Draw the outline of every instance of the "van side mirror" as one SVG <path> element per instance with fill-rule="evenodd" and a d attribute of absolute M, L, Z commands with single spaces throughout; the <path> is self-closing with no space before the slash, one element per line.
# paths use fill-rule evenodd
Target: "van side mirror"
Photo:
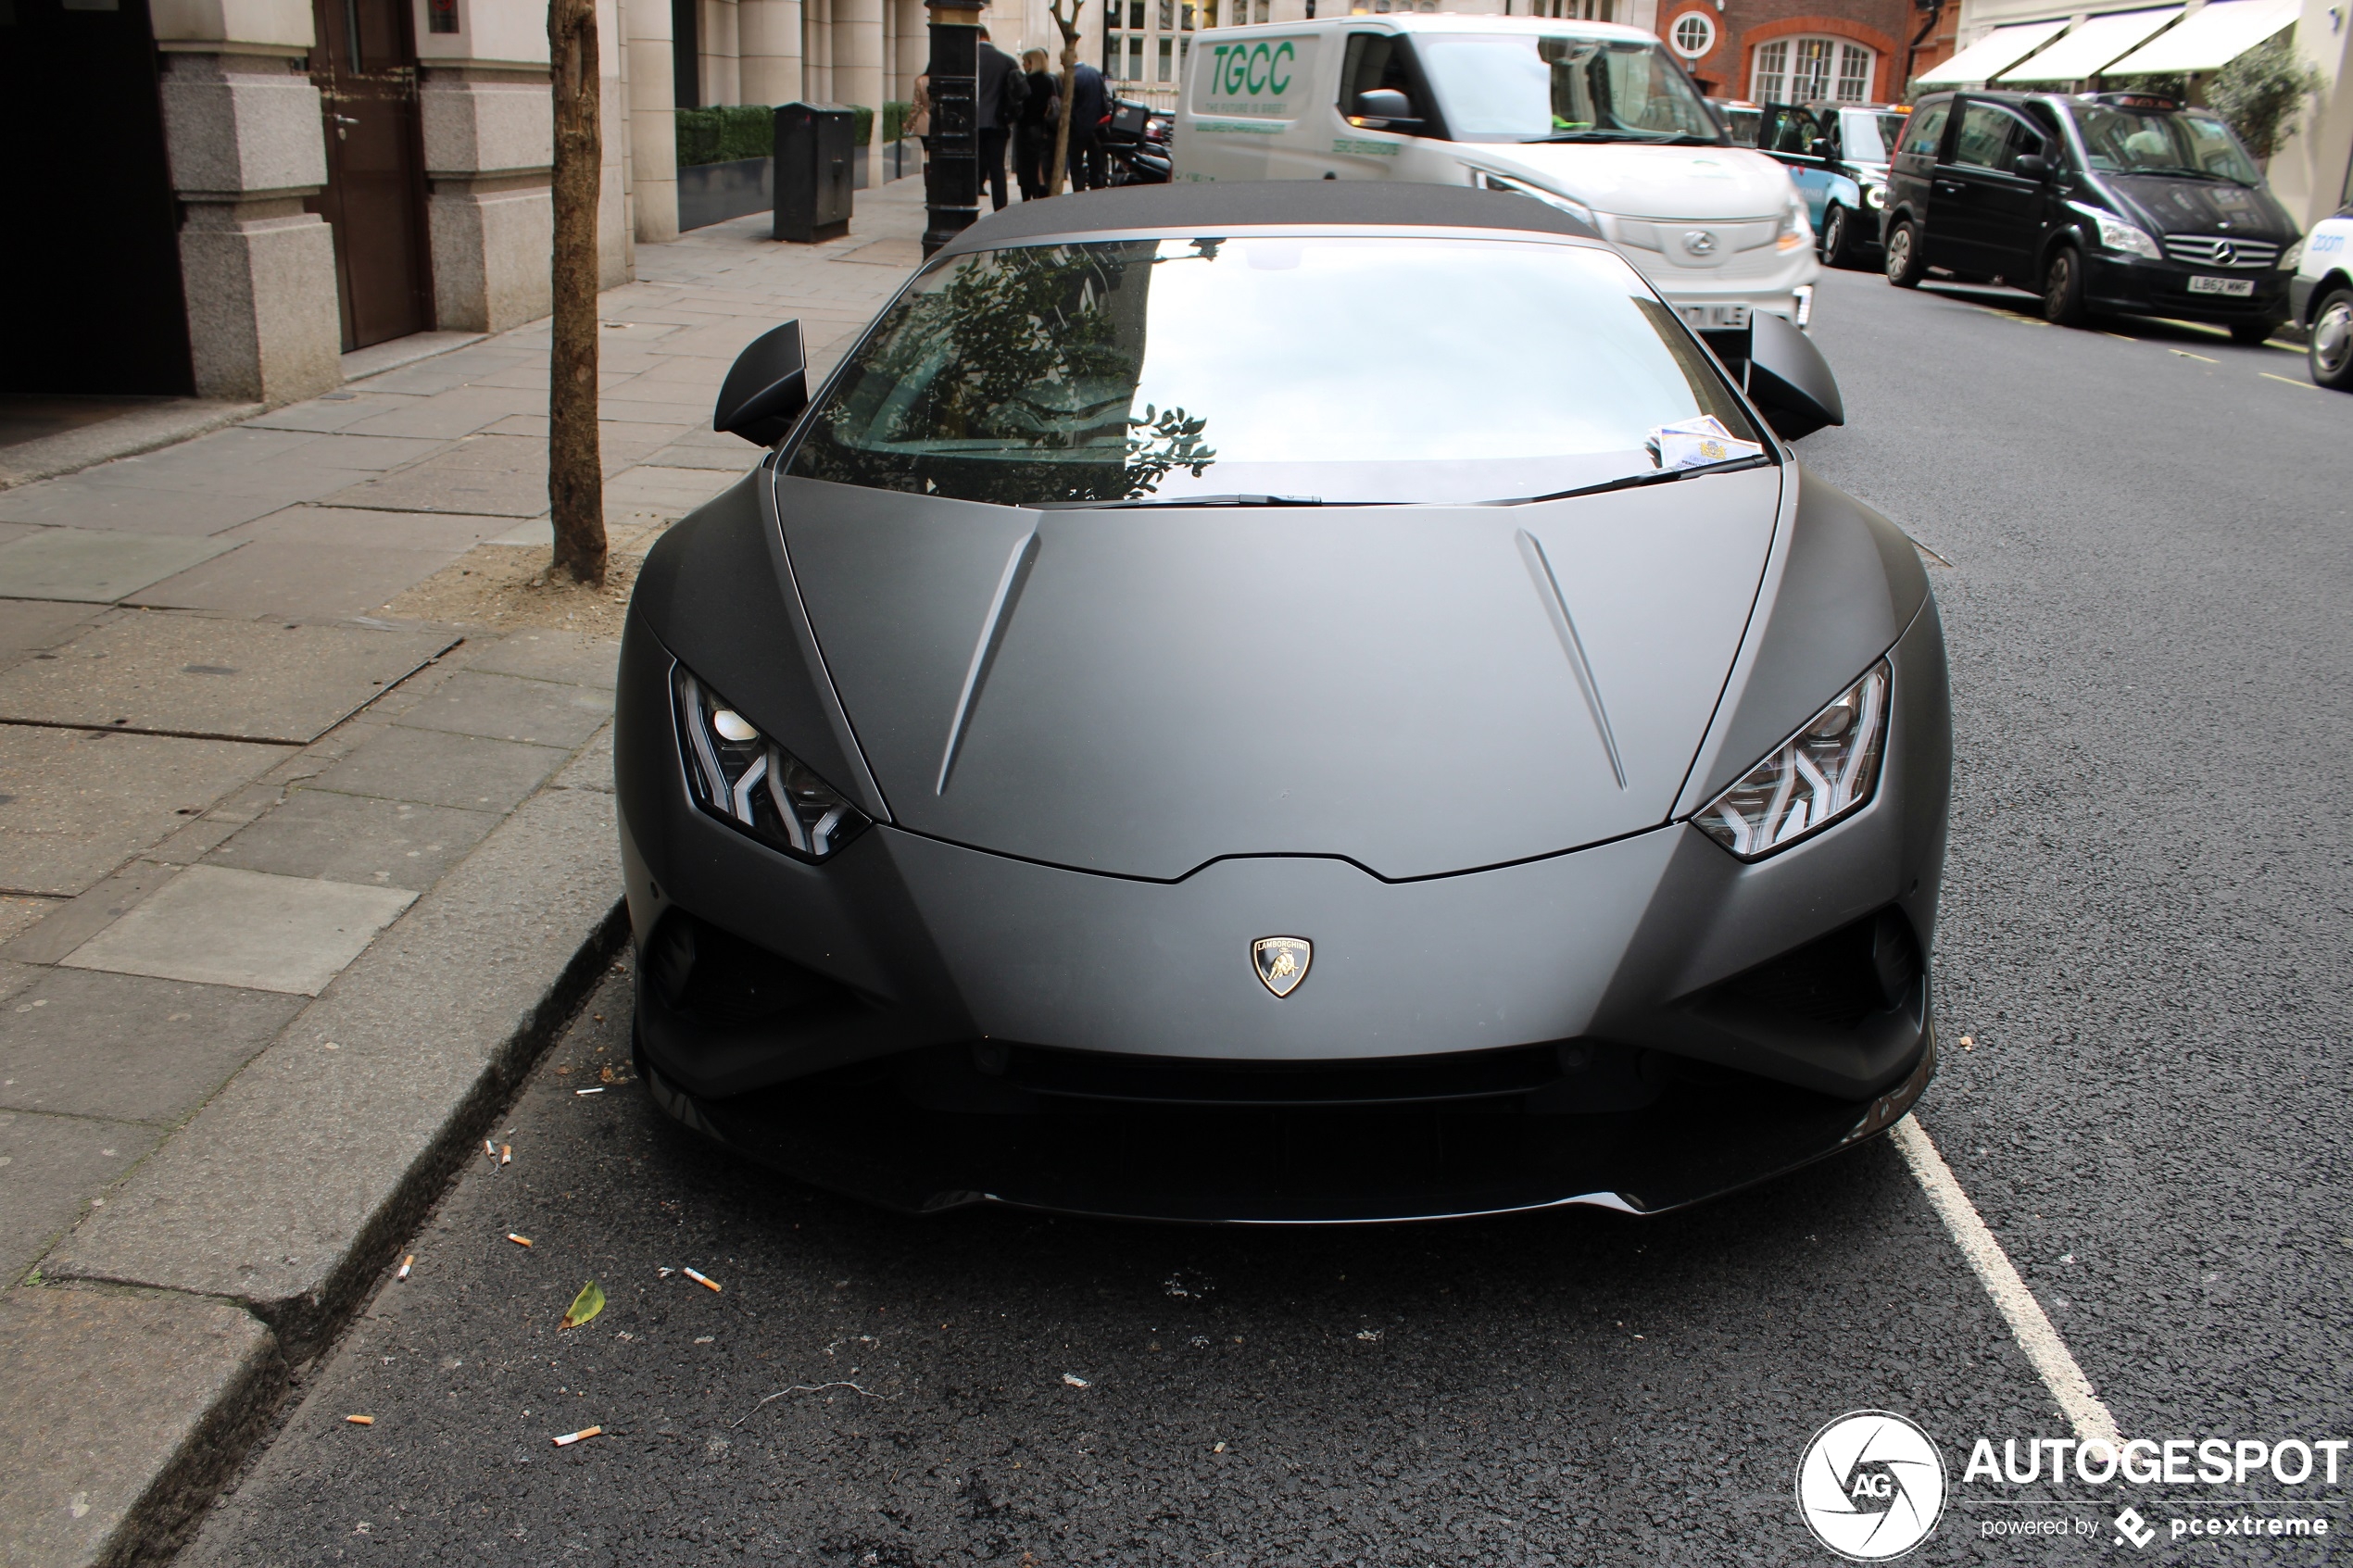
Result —
<path fill-rule="evenodd" d="M 773 445 L 784 437 L 809 402 L 803 339 L 798 320 L 789 320 L 757 338 L 741 352 L 724 379 L 714 410 L 713 430 L 736 434 L 761 446 Z"/>
<path fill-rule="evenodd" d="M 2049 181 L 2055 168 L 2049 159 L 2040 154 L 2026 154 L 2019 157 L 2014 163 L 2014 170 L 2020 177 L 2039 182 Z"/>
<path fill-rule="evenodd" d="M 1844 424 L 1843 400 L 1831 369 L 1808 335 L 1783 317 L 1759 311 L 1752 313 L 1752 340 L 1746 375 L 1746 392 L 1776 433 L 1786 440 L 1796 440 L 1820 428 Z"/>
<path fill-rule="evenodd" d="M 1404 92 L 1391 88 L 1374 88 L 1357 94 L 1355 114 L 1357 118 L 1386 121 L 1385 128 L 1401 130 L 1418 129 L 1424 122 L 1414 114 L 1413 103 Z"/>

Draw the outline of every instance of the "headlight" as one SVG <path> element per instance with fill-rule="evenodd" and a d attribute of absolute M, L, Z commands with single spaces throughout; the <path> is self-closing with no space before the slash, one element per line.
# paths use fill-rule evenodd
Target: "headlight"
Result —
<path fill-rule="evenodd" d="M 2143 230 L 2110 214 L 2087 209 L 2086 215 L 2095 219 L 2097 225 L 2099 242 L 2103 247 L 2156 260 L 2164 260 L 2162 250 L 2156 240 Z"/>
<path fill-rule="evenodd" d="M 763 735 L 741 715 L 684 669 L 673 668 L 673 688 L 688 779 L 696 803 L 707 813 L 792 857 L 812 862 L 824 860 L 870 825 L 870 820 L 801 762 Z"/>
<path fill-rule="evenodd" d="M 2281 254 L 2276 266 L 2283 270 L 2293 270 L 2298 266 L 2304 250 L 2304 241 L 2300 238 L 2286 247 Z"/>
<path fill-rule="evenodd" d="M 1568 214 L 1601 233 L 1601 226 L 1592 209 L 1584 203 L 1527 182 L 1482 170 L 1473 169 L 1472 182 L 1476 188 L 1508 192 L 1532 197 Z"/>
<path fill-rule="evenodd" d="M 1803 200 L 1793 193 L 1781 217 L 1776 238 L 1777 248 L 1784 252 L 1811 245 L 1814 239 Z"/>
<path fill-rule="evenodd" d="M 1885 739 L 1892 671 L 1884 659 L 1760 762 L 1703 809 L 1693 819 L 1696 825 L 1741 859 L 1754 861 L 1777 852 L 1849 814 L 1869 801 L 1876 786 Z"/>
<path fill-rule="evenodd" d="M 1885 204 L 1885 187 L 1874 184 L 1864 184 L 1861 193 L 1864 206 L 1875 210 L 1884 209 Z"/>

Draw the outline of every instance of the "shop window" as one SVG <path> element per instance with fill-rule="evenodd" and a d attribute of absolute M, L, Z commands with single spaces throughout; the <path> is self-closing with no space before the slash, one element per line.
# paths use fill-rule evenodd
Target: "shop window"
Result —
<path fill-rule="evenodd" d="M 1144 78 L 1144 39 L 1138 35 L 1130 35 L 1127 40 L 1126 80 L 1133 82 L 1141 82 Z"/>

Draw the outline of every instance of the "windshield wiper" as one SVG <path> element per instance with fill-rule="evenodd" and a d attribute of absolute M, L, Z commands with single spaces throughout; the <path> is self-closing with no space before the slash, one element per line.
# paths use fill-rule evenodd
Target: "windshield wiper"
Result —
<path fill-rule="evenodd" d="M 1692 477 L 1717 474 L 1761 467 L 1777 466 L 1769 453 L 1759 453 L 1716 463 L 1634 473 L 1596 484 L 1527 498 L 1531 502 L 1560 500 L 1679 481 Z"/>
<path fill-rule="evenodd" d="M 1722 145 L 1720 139 L 1705 137 L 1687 132 L 1655 135 L 1632 132 L 1594 129 L 1554 132 L 1541 136 L 1521 139 L 1521 144 L 1598 143 L 1632 143 L 1647 145 Z"/>
<path fill-rule="evenodd" d="M 1323 505 L 1322 497 L 1247 494 L 1221 494 L 1215 495 L 1171 496 L 1147 496 L 1097 501 L 1082 500 L 1038 503 L 1035 509 L 1111 509 L 1164 507 L 1209 508 L 1238 507 L 1314 507 Z"/>
<path fill-rule="evenodd" d="M 2244 183 L 2229 177 L 2210 170 L 2182 166 L 2134 166 L 2120 172 L 2179 178 L 2203 179 L 2235 183 Z"/>

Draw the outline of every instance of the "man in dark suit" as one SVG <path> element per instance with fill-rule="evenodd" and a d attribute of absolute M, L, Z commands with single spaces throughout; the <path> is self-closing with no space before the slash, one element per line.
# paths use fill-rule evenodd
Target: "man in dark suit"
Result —
<path fill-rule="evenodd" d="M 1028 93 L 1027 80 L 1013 58 L 992 45 L 987 27 L 979 28 L 976 56 L 976 126 L 981 179 L 990 187 L 993 210 L 1002 210 L 1008 204 L 1005 156 L 1009 132 L 1018 120 Z"/>
<path fill-rule="evenodd" d="M 1069 115 L 1068 163 L 1073 190 L 1101 188 L 1107 182 L 1104 155 L 1100 139 L 1101 129 L 1110 117 L 1111 102 L 1105 80 L 1095 67 L 1082 60 L 1073 69 Z"/>

